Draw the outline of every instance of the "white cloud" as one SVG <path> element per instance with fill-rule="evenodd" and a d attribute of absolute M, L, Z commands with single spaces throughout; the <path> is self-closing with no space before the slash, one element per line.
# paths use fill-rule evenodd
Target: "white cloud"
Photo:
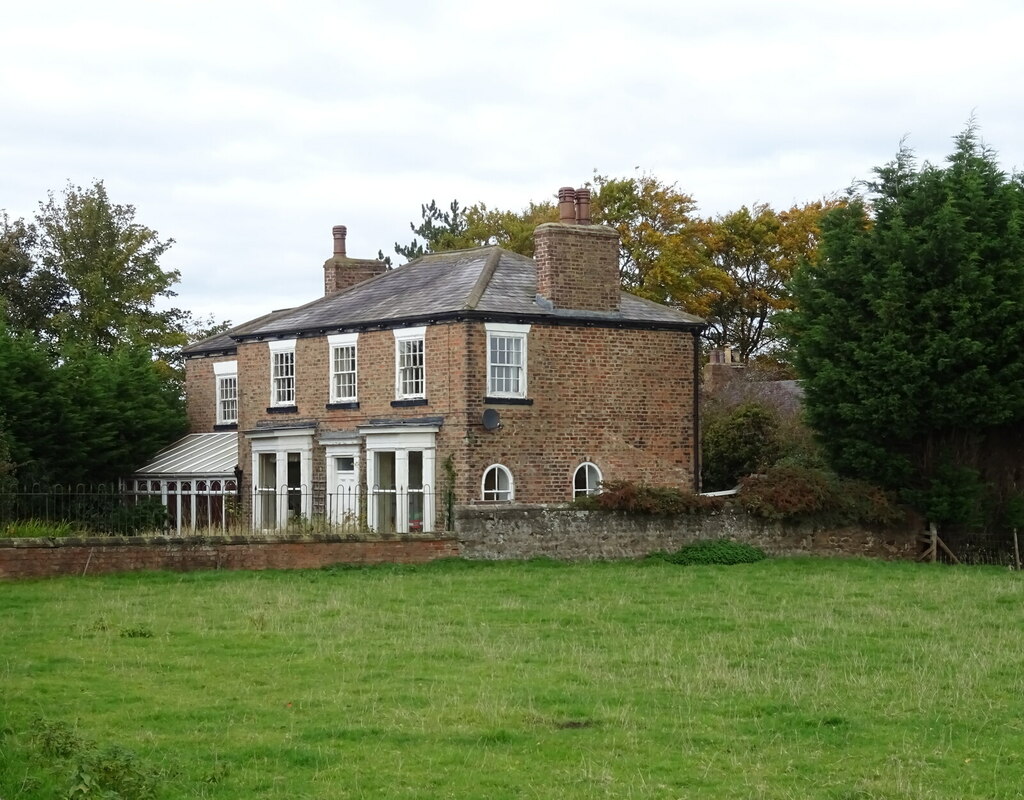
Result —
<path fill-rule="evenodd" d="M 904 133 L 922 158 L 941 160 L 973 111 L 1007 168 L 1024 164 L 1018 82 L 1024 60 L 1016 41 L 1024 9 L 1008 0 L 832 3 L 804 0 L 772 5 L 736 0 L 697 4 L 673 0 L 521 2 L 514 6 L 460 2 L 291 2 L 42 2 L 6 9 L 0 36 L 0 173 L 4 176 L 0 207 L 28 216 L 51 189 L 103 178 L 114 201 L 136 205 L 140 221 L 177 240 L 165 265 L 183 272 L 177 302 L 193 310 L 239 321 L 272 308 L 310 300 L 320 289 L 320 266 L 330 252 L 330 226 L 348 224 L 350 254 L 369 257 L 411 237 L 408 225 L 430 199 L 517 208 L 549 197 L 561 184 L 586 182 L 595 168 L 613 176 L 644 169 L 694 195 L 703 213 L 716 214 L 761 200 L 783 207 L 837 192 L 892 157 Z"/>

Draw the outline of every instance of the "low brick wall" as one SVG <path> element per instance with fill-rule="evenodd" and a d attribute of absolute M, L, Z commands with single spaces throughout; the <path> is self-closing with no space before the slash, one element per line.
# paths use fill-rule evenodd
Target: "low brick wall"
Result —
<path fill-rule="evenodd" d="M 774 523 L 749 516 L 741 510 L 728 506 L 715 514 L 666 516 L 579 510 L 562 506 L 547 506 L 495 504 L 459 507 L 456 512 L 456 529 L 463 557 L 471 559 L 517 559 L 545 556 L 561 560 L 636 558 L 658 551 L 672 551 L 695 541 L 722 538 L 749 543 L 772 555 L 852 555 L 894 559 L 915 558 L 919 549 L 915 530 L 872 530 L 849 527 L 840 528 Z"/>
<path fill-rule="evenodd" d="M 0 539 L 0 579 L 36 578 L 69 575 L 86 575 L 143 570 L 162 570 L 183 571 L 220 569 L 243 570 L 317 568 L 334 564 L 419 563 L 459 555 L 458 542 L 450 538 L 426 538 L 354 540 L 338 536 L 285 536 L 269 538 L 252 536 L 187 538 L 155 537 L 103 537 L 55 539 Z"/>
<path fill-rule="evenodd" d="M 564 560 L 635 558 L 657 551 L 671 551 L 698 540 L 723 538 L 750 543 L 773 555 L 855 555 L 889 559 L 914 558 L 919 550 L 915 531 L 889 531 L 776 524 L 750 517 L 732 506 L 709 515 L 672 517 L 579 510 L 563 506 L 483 504 L 459 507 L 456 511 L 456 534 L 431 538 L 355 539 L 343 536 L 215 537 L 108 537 L 52 539 L 0 539 L 0 580 L 149 570 L 276 569 L 317 568 L 334 564 L 422 563 L 439 558 L 460 556 L 470 559 L 521 559 L 543 556 Z"/>

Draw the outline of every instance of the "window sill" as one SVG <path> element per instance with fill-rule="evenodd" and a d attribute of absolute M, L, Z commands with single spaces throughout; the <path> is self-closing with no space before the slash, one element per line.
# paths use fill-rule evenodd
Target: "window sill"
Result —
<path fill-rule="evenodd" d="M 215 424 L 213 430 L 216 431 L 234 431 L 238 429 L 238 425 L 236 421 L 236 423 L 221 423 Z"/>
<path fill-rule="evenodd" d="M 428 405 L 427 399 L 423 398 L 418 398 L 414 399 L 393 400 L 390 404 L 392 408 L 400 408 L 422 406 Z"/>
<path fill-rule="evenodd" d="M 284 414 L 297 413 L 299 408 L 295 405 L 290 405 L 288 406 L 273 406 L 265 408 L 268 414 Z"/>
<path fill-rule="evenodd" d="M 359 409 L 359 401 L 348 401 L 346 402 L 335 402 L 327 403 L 325 407 L 328 410 L 354 410 Z"/>
<path fill-rule="evenodd" d="M 530 406 L 534 404 L 534 400 L 530 398 L 504 397 L 487 396 L 483 399 L 485 404 L 504 405 L 511 405 Z"/>

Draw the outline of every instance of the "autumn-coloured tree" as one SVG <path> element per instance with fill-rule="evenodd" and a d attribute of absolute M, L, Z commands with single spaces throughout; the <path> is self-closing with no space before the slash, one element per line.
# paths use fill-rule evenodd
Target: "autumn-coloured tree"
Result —
<path fill-rule="evenodd" d="M 710 220 L 697 216 L 694 198 L 651 174 L 614 178 L 596 173 L 588 185 L 592 190 L 591 211 L 594 222 L 614 227 L 620 238 L 620 279 L 624 290 L 710 319 L 707 340 L 711 345 L 735 347 L 743 361 L 771 350 L 779 338 L 771 324 L 772 315 L 793 307 L 786 285 L 800 259 L 813 258 L 817 246 L 818 219 L 832 203 L 818 201 L 777 213 L 766 205 L 757 205 Z M 553 201 L 532 202 L 522 212 L 492 209 L 482 202 L 466 207 L 453 200 L 445 211 L 434 201 L 421 205 L 422 222 L 409 225 L 419 238 L 407 246 L 396 245 L 396 253 L 409 259 L 433 252 L 495 244 L 530 257 L 534 254 L 533 233 L 538 224 L 557 221 L 557 209 Z"/>
<path fill-rule="evenodd" d="M 534 229 L 541 224 L 558 221 L 558 211 L 556 205 L 551 201 L 536 203 L 531 201 L 527 208 L 519 212 L 496 209 L 488 209 L 484 203 L 477 203 L 466 210 L 467 234 L 476 245 L 496 244 L 510 251 L 531 257 L 534 255 Z"/>
<path fill-rule="evenodd" d="M 727 274 L 709 258 L 705 242 L 708 232 L 707 223 L 695 215 L 696 204 L 691 196 L 649 174 L 626 178 L 612 178 L 595 173 L 593 181 L 592 214 L 595 222 L 607 224 L 618 232 L 620 239 L 620 277 L 623 288 L 635 294 L 703 316 L 710 312 L 710 300 L 730 286 Z"/>
<path fill-rule="evenodd" d="M 729 278 L 725 284 L 711 287 L 707 315 L 710 325 L 704 336 L 713 347 L 732 347 L 744 364 L 753 356 L 772 350 L 782 338 L 778 328 L 772 325 L 773 316 L 793 309 L 793 300 L 788 284 L 801 261 L 815 259 L 820 235 L 819 224 L 823 213 L 836 205 L 837 201 L 817 201 L 776 213 L 768 204 L 756 204 L 751 208 L 745 207 L 708 221 L 704 243 L 710 260 Z"/>

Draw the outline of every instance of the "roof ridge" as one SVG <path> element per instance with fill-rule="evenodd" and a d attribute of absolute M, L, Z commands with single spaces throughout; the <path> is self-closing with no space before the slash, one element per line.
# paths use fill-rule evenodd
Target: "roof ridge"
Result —
<path fill-rule="evenodd" d="M 452 249 L 426 253 L 409 262 L 404 266 L 426 260 L 437 260 L 441 258 L 446 258 L 456 254 L 469 253 L 476 251 L 485 250 L 495 247 L 500 247 L 500 245 L 494 244 L 486 244 L 482 245 L 475 245 L 471 247 Z"/>
<path fill-rule="evenodd" d="M 492 246 L 486 262 L 473 288 L 469 294 L 463 308 L 467 310 L 475 309 L 487 287 L 495 271 L 503 251 L 501 247 L 495 245 Z"/>

